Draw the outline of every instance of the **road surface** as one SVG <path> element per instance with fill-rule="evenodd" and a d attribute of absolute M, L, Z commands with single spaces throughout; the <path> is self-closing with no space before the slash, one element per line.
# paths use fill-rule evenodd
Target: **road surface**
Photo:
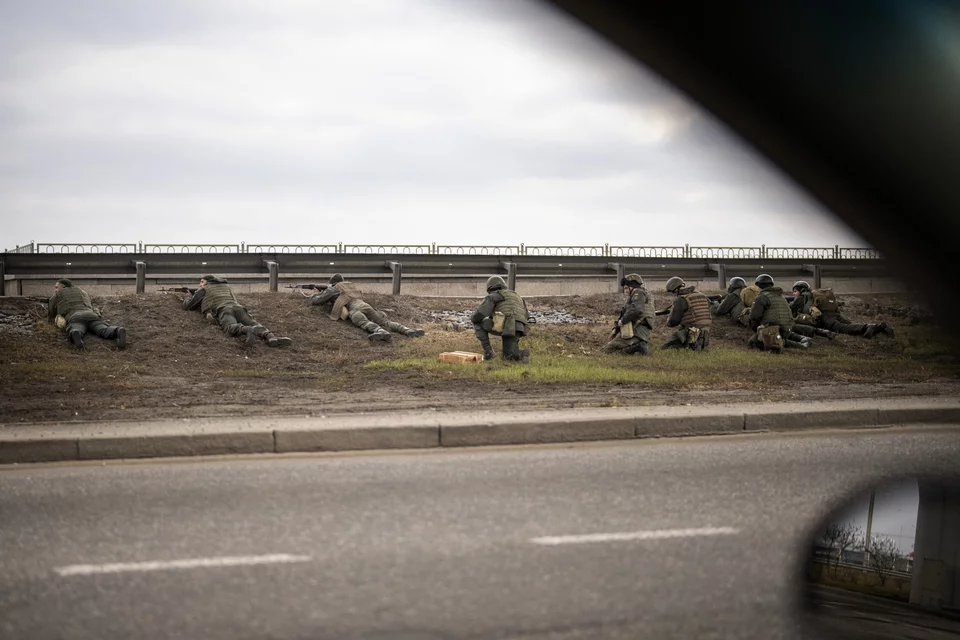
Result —
<path fill-rule="evenodd" d="M 763 638 L 798 638 L 798 581 L 802 543 L 817 521 L 843 494 L 871 479 L 919 471 L 954 470 L 960 455 L 960 430 L 933 427 L 861 432 L 816 433 L 377 454 L 334 454 L 7 467 L 0 472 L 0 638 L 403 638 Z"/>

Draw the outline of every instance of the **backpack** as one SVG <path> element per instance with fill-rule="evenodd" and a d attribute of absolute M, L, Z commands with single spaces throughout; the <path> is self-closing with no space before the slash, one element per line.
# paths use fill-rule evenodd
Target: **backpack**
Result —
<path fill-rule="evenodd" d="M 832 288 L 820 288 L 812 291 L 812 305 L 816 307 L 822 312 L 835 312 L 839 311 L 839 304 L 833 291 Z"/>
<path fill-rule="evenodd" d="M 750 285 L 740 290 L 740 298 L 745 307 L 751 308 L 757 296 L 760 292 L 760 288 L 756 285 Z"/>

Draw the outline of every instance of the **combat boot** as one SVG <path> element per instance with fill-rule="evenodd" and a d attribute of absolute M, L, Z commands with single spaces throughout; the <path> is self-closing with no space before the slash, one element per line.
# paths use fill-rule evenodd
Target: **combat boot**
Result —
<path fill-rule="evenodd" d="M 79 350 L 84 349 L 84 343 L 82 337 L 82 335 L 80 331 L 75 330 L 70 332 L 68 337 L 70 342 L 75 348 Z"/>
<path fill-rule="evenodd" d="M 642 341 L 637 343 L 626 348 L 623 353 L 627 354 L 650 355 L 651 352 L 648 343 Z"/>
<path fill-rule="evenodd" d="M 894 337 L 894 330 L 885 323 L 880 323 L 880 332 L 885 334 L 892 338 Z"/>
<path fill-rule="evenodd" d="M 280 347 L 292 345 L 292 340 L 288 337 L 279 337 L 271 332 L 266 332 L 263 337 L 269 347 Z"/>
<path fill-rule="evenodd" d="M 425 331 L 421 329 L 409 329 L 404 333 L 408 337 L 415 337 L 413 338 L 422 337 L 425 335 Z"/>
<path fill-rule="evenodd" d="M 254 327 L 246 326 L 242 327 L 241 332 L 246 334 L 246 338 L 245 342 L 246 346 L 251 347 L 255 345 L 257 340 L 257 336 L 254 332 Z"/>
<path fill-rule="evenodd" d="M 530 353 L 529 349 L 522 349 L 519 356 L 519 360 L 521 363 L 528 364 L 530 361 Z"/>
<path fill-rule="evenodd" d="M 869 324 L 864 331 L 863 337 L 869 339 L 882 332 L 881 325 L 879 324 Z"/>
<path fill-rule="evenodd" d="M 368 335 L 367 338 L 372 341 L 389 342 L 392 337 L 390 333 L 381 328 L 373 332 Z"/>
<path fill-rule="evenodd" d="M 126 339 L 126 332 L 125 328 L 121 327 L 117 329 L 116 340 L 116 345 L 118 349 L 125 349 L 127 344 Z"/>
<path fill-rule="evenodd" d="M 496 358 L 496 354 L 492 348 L 489 342 L 482 342 L 481 345 L 483 348 L 483 360 L 486 361 L 492 360 Z"/>
<path fill-rule="evenodd" d="M 838 333 L 825 329 L 816 328 L 815 335 L 825 338 L 832 341 L 837 337 Z"/>

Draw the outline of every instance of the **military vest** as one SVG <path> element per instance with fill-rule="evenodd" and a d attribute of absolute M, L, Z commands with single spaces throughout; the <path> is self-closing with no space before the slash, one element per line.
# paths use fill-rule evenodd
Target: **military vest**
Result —
<path fill-rule="evenodd" d="M 768 302 L 759 324 L 766 325 L 778 325 L 785 328 L 791 327 L 796 323 L 780 287 L 771 287 L 763 290 L 758 296 L 758 299 L 763 298 Z"/>
<path fill-rule="evenodd" d="M 504 299 L 494 305 L 494 312 L 499 312 L 504 314 L 508 318 L 512 316 L 515 321 L 527 324 L 528 320 L 525 306 L 522 297 L 513 290 L 506 289 L 502 289 L 497 291 Z"/>
<path fill-rule="evenodd" d="M 65 287 L 56 294 L 56 314 L 62 316 L 69 321 L 70 315 L 79 311 L 92 310 L 91 302 L 88 295 L 82 290 L 76 287 Z"/>
<path fill-rule="evenodd" d="M 813 305 L 811 292 L 809 290 L 803 292 L 798 295 L 800 302 L 798 306 L 795 299 L 794 307 L 797 309 L 798 316 L 800 314 L 810 314 Z"/>
<path fill-rule="evenodd" d="M 687 327 L 706 327 L 712 325 L 712 319 L 709 300 L 704 293 L 693 291 L 692 292 L 679 296 L 687 301 L 688 307 L 681 319 L 680 324 Z"/>
<path fill-rule="evenodd" d="M 736 296 L 736 301 L 730 308 L 726 315 L 734 319 L 738 318 L 746 308 L 739 294 L 742 289 L 730 295 Z M 726 300 L 721 301 L 721 307 Z"/>
<path fill-rule="evenodd" d="M 235 304 L 239 304 L 231 290 L 230 286 L 225 283 L 207 283 L 204 288 L 205 292 L 201 305 L 201 309 L 202 313 L 216 313 L 224 306 L 231 303 Z"/>
<path fill-rule="evenodd" d="M 634 328 L 646 320 L 648 326 L 652 327 L 655 316 L 655 310 L 652 297 L 646 289 L 642 287 L 638 287 L 630 296 L 628 304 L 635 302 L 637 296 L 642 292 L 645 301 L 641 310 L 641 316 L 633 322 Z"/>
<path fill-rule="evenodd" d="M 332 285 L 339 293 L 333 304 L 329 317 L 335 320 L 342 319 L 346 319 L 347 315 L 343 310 L 348 309 L 348 305 L 355 300 L 360 299 L 361 295 L 360 289 L 350 281 L 342 281 Z"/>

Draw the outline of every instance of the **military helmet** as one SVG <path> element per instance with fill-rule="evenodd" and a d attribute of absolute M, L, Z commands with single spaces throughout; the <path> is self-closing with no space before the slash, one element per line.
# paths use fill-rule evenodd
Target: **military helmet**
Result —
<path fill-rule="evenodd" d="M 734 277 L 729 280 L 728 287 L 728 292 L 732 292 L 735 290 L 745 288 L 746 284 L 744 279 L 740 277 Z"/>
<path fill-rule="evenodd" d="M 680 289 L 686 286 L 686 284 L 682 278 L 674 276 L 669 279 L 666 284 L 666 290 L 671 293 L 676 293 Z"/>
<path fill-rule="evenodd" d="M 802 292 L 806 290 L 811 289 L 809 283 L 801 280 L 794 283 L 792 289 Z"/>
<path fill-rule="evenodd" d="M 762 288 L 772 286 L 774 285 L 774 279 L 770 275 L 766 274 L 759 274 L 755 280 L 754 284 Z"/>
<path fill-rule="evenodd" d="M 330 278 L 329 283 L 329 284 L 333 285 L 344 281 L 344 277 L 341 274 L 337 273 Z"/>
<path fill-rule="evenodd" d="M 629 274 L 620 280 L 620 287 L 627 286 L 631 286 L 635 287 L 642 286 L 644 282 L 641 276 L 637 274 Z"/>
<path fill-rule="evenodd" d="M 56 281 L 56 282 L 60 284 L 64 287 L 72 287 L 73 285 L 72 281 L 66 278 L 61 278 Z"/>
<path fill-rule="evenodd" d="M 502 277 L 498 276 L 493 276 L 487 279 L 486 286 L 486 291 L 489 292 L 496 290 L 502 289 L 506 289 L 506 284 Z"/>

